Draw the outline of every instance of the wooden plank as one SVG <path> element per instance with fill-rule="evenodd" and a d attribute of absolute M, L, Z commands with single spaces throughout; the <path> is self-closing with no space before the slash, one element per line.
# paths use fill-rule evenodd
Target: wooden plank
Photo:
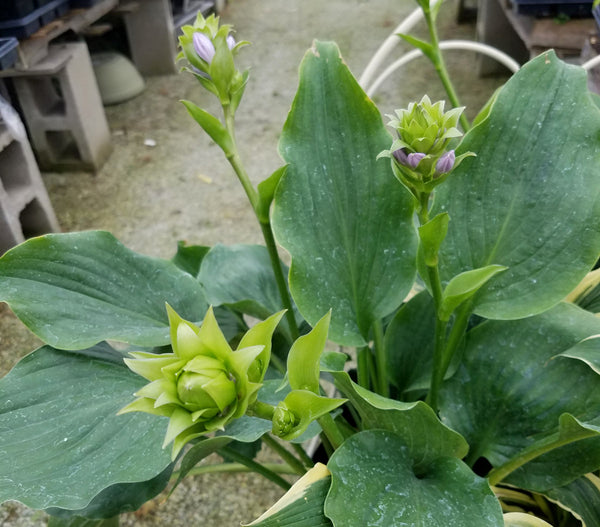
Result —
<path fill-rule="evenodd" d="M 70 30 L 76 33 L 80 32 L 116 7 L 119 0 L 102 0 L 90 8 L 82 9 L 74 9 L 43 27 L 27 39 L 19 42 L 19 60 L 15 69 L 26 69 L 46 56 L 48 52 L 48 46 L 51 41 L 57 37 Z"/>

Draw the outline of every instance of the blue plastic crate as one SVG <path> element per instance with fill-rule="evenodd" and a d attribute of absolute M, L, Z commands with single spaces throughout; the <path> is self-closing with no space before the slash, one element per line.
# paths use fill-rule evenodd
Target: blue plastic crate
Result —
<path fill-rule="evenodd" d="M 70 7 L 73 8 L 88 8 L 93 6 L 101 1 L 102 0 L 70 0 Z"/>
<path fill-rule="evenodd" d="M 69 0 L 53 0 L 35 9 L 32 13 L 20 18 L 0 21 L 0 37 L 14 37 L 20 40 L 30 36 L 43 26 L 47 24 L 68 11 L 69 7 Z"/>
<path fill-rule="evenodd" d="M 540 17 L 555 17 L 561 15 L 577 18 L 588 17 L 592 17 L 592 0 L 513 0 L 513 7 L 515 12 L 519 14 Z"/>
<path fill-rule="evenodd" d="M 17 39 L 13 37 L 7 38 L 0 38 L 0 70 L 8 69 L 14 66 L 17 60 L 17 51 L 18 43 Z"/>
<path fill-rule="evenodd" d="M 0 0 L 0 21 L 18 19 L 26 16 L 35 10 L 37 6 L 34 0 Z"/>

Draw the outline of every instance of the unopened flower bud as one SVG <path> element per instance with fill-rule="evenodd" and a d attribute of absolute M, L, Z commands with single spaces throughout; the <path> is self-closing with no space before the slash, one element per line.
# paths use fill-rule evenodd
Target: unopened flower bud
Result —
<path fill-rule="evenodd" d="M 207 63 L 210 64 L 215 54 L 215 49 L 211 39 L 204 34 L 200 32 L 195 32 L 193 35 L 193 42 L 194 48 L 199 57 Z"/>
<path fill-rule="evenodd" d="M 443 174 L 447 173 L 451 171 L 454 165 L 455 161 L 455 154 L 454 150 L 450 150 L 443 154 L 439 159 L 436 164 L 436 170 L 437 174 Z"/>
<path fill-rule="evenodd" d="M 235 39 L 232 35 L 228 35 L 226 39 L 226 42 L 229 49 L 231 50 L 235 47 L 236 43 Z"/>
<path fill-rule="evenodd" d="M 290 410 L 286 408 L 284 404 L 280 403 L 275 409 L 272 421 L 272 433 L 279 437 L 289 434 L 300 421 Z"/>
<path fill-rule="evenodd" d="M 408 165 L 408 157 L 404 150 L 405 149 L 398 149 L 394 151 L 392 153 L 397 162 L 403 165 Z"/>
<path fill-rule="evenodd" d="M 252 327 L 242 338 L 236 350 L 232 350 L 220 329 L 212 309 L 208 310 L 200 328 L 184 320 L 168 306 L 171 336 L 172 353 L 155 354 L 144 352 L 133 352 L 125 362 L 130 369 L 151 382 L 134 394 L 139 397 L 118 413 L 140 411 L 171 418 L 163 446 L 173 442 L 173 460 L 189 440 L 223 428 L 233 420 L 243 416 L 251 403 L 255 401 L 269 363 L 272 335 L 284 312 L 278 313 Z"/>
<path fill-rule="evenodd" d="M 397 161 L 401 164 L 410 168 L 415 169 L 423 158 L 426 157 L 424 153 L 415 152 L 407 155 L 404 149 L 396 149 L 392 154 Z"/>
<path fill-rule="evenodd" d="M 423 153 L 417 152 L 416 153 L 412 153 L 407 156 L 407 163 L 411 168 L 416 169 L 419 164 L 424 157 L 427 156 Z"/>

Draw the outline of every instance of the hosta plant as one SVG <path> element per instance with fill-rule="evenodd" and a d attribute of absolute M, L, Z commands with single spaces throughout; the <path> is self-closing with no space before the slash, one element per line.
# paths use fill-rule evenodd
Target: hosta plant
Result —
<path fill-rule="evenodd" d="M 202 460 L 215 451 L 223 457 L 223 469 L 250 468 L 288 491 L 282 501 L 251 524 L 257 526 L 389 526 L 467 527 L 600 525 L 600 328 L 597 272 L 589 274 L 600 254 L 600 112 L 597 99 L 588 92 L 585 72 L 547 52 L 522 67 L 495 95 L 470 126 L 450 89 L 451 108 L 426 97 L 384 119 L 353 77 L 333 42 L 315 42 L 301 64 L 298 90 L 279 141 L 283 167 L 253 187 L 237 150 L 234 121 L 249 77 L 235 62 L 245 43 L 235 41 L 230 27 L 200 16 L 180 37 L 182 67 L 219 100 L 224 112 L 218 117 L 185 100 L 189 113 L 224 152 L 247 195 L 263 233 L 266 245 L 178 246 L 172 260 L 153 259 L 128 250 L 106 231 L 53 234 L 29 240 L 0 257 L 0 298 L 46 344 L 23 359 L 0 383 L 0 497 L 49 512 L 51 525 L 115 525 L 120 514 L 177 485 Z M 432 30 L 430 43 L 406 37 L 432 60 L 449 88 L 428 3 L 420 2 Z M 254 457 L 261 444 L 273 450 L 282 462 L 262 466 Z M 307 450 L 308 439 L 320 436 L 318 450 Z M 289 267 L 280 260 L 279 249 L 286 250 Z M 282 474 L 302 476 L 293 485 Z"/>

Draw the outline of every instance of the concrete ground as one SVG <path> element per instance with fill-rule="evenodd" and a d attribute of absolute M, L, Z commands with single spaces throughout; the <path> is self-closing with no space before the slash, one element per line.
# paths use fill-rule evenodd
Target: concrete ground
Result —
<path fill-rule="evenodd" d="M 217 112 L 214 102 L 189 75 L 173 75 L 147 79 L 147 90 L 131 101 L 106 108 L 114 146 L 112 156 L 98 173 L 44 173 L 44 180 L 63 231 L 108 229 L 130 248 L 149 255 L 168 258 L 174 253 L 177 239 L 204 245 L 219 243 L 261 243 L 261 234 L 241 188 L 218 149 L 190 118 L 179 100 L 184 98 Z M 235 25 L 236 38 L 253 42 L 240 53 L 239 62 L 252 70 L 250 82 L 238 114 L 238 141 L 243 159 L 255 184 L 269 175 L 282 164 L 277 153 L 277 140 L 296 90 L 298 65 L 313 39 L 337 41 L 350 68 L 358 78 L 377 48 L 399 22 L 417 6 L 410 0 L 231 0 L 222 15 L 223 22 Z M 253 475 L 209 475 L 193 478 L 177 489 L 168 501 L 160 499 L 138 513 L 123 516 L 123 526 L 194 525 L 207 527 L 232 526 L 253 520 L 283 493 L 278 487 Z M 382 88 L 375 99 L 384 115 L 427 93 L 435 101 L 445 95 L 428 62 L 420 58 L 396 73 Z M 471 119 L 505 77 L 478 79 L 474 54 L 450 51 L 446 56 L 462 103 L 467 106 L 467 115 Z M 20 325 L 5 305 L 0 304 L 0 375 L 6 374 L 19 358 L 39 345 L 36 338 Z M 45 525 L 44 513 L 28 511 L 13 502 L 0 507 L 0 526 L 21 527 Z M 474 38 L 474 24 L 456 24 L 457 5 L 451 0 L 442 9 L 439 26 L 442 38 Z M 411 48 L 402 42 L 393 54 L 393 59 Z M 425 36 L 422 24 L 412 34 Z M 153 140 L 156 146 L 146 146 L 147 140 Z"/>

